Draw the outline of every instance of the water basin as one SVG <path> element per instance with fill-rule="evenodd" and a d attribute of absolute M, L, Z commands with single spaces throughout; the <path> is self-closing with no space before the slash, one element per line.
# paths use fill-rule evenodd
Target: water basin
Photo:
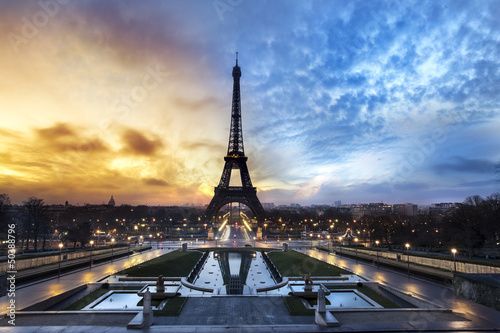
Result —
<path fill-rule="evenodd" d="M 136 292 L 119 292 L 113 291 L 108 294 L 101 300 L 97 300 L 97 304 L 90 305 L 90 309 L 109 310 L 139 310 L 144 307 L 136 305 L 142 300 L 142 297 L 138 296 Z"/>
<path fill-rule="evenodd" d="M 330 295 L 327 295 L 326 298 L 330 303 L 330 305 L 326 305 L 326 309 L 351 308 L 383 308 L 381 306 L 369 298 L 365 295 L 358 292 L 354 290 L 332 290 Z M 316 305 L 310 307 L 315 309 Z"/>

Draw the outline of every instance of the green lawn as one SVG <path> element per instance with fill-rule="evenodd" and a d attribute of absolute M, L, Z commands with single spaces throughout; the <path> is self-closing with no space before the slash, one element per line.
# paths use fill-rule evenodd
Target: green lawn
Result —
<path fill-rule="evenodd" d="M 315 314 L 315 310 L 313 309 L 307 309 L 299 297 L 295 296 L 290 296 L 286 297 L 282 297 L 283 300 L 288 310 L 292 316 L 306 316 L 306 315 L 310 316 Z"/>
<path fill-rule="evenodd" d="M 155 277 L 161 275 L 165 277 L 186 277 L 191 271 L 202 255 L 202 253 L 198 251 L 190 251 L 184 252 L 177 250 L 178 251 L 171 252 L 164 255 L 141 264 L 119 272 L 115 275 L 125 275 L 132 277 Z"/>
<path fill-rule="evenodd" d="M 187 297 L 176 297 L 174 298 L 170 298 L 164 307 L 160 310 L 153 310 L 154 316 L 178 316 L 181 312 L 184 305 L 187 300 Z"/>
<path fill-rule="evenodd" d="M 311 274 L 311 276 L 331 276 L 350 275 L 351 273 L 345 270 L 295 251 L 288 251 L 284 252 L 278 251 L 267 253 L 282 276 L 293 277 L 299 277 L 303 274 Z"/>

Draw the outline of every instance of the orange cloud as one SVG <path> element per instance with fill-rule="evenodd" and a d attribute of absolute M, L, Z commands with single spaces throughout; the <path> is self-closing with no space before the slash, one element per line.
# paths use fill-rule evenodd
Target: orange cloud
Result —
<path fill-rule="evenodd" d="M 131 152 L 135 154 L 142 155 L 154 155 L 164 146 L 161 140 L 157 138 L 155 139 L 149 139 L 144 135 L 138 131 L 134 129 L 128 129 L 123 132 L 122 136 L 122 140 L 125 145 L 123 152 Z"/>
<path fill-rule="evenodd" d="M 143 179 L 143 181 L 146 185 L 161 186 L 168 186 L 168 183 L 165 181 L 161 179 L 149 178 L 145 179 Z"/>

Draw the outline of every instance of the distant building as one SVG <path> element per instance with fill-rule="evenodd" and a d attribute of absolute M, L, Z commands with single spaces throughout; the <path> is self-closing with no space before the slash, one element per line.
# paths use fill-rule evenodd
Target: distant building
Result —
<path fill-rule="evenodd" d="M 457 203 L 433 203 L 429 208 L 429 213 L 432 214 L 446 215 L 448 214 L 456 208 L 457 208 L 459 204 Z"/>
<path fill-rule="evenodd" d="M 112 195 L 108 203 L 108 205 L 114 207 L 115 205 L 115 201 L 113 197 L 113 195 Z"/>
<path fill-rule="evenodd" d="M 410 203 L 406 203 L 404 204 L 394 204 L 392 207 L 393 212 L 401 216 L 416 216 L 418 213 L 418 205 Z"/>
<path fill-rule="evenodd" d="M 391 212 L 392 208 L 391 205 L 389 205 L 381 203 L 370 203 L 368 204 L 361 204 L 355 205 L 351 208 L 352 216 L 353 214 L 353 219 L 356 220 L 360 219 L 365 215 L 376 215 L 385 214 Z"/>
<path fill-rule="evenodd" d="M 348 204 L 340 204 L 337 208 L 342 212 L 348 213 L 351 212 L 351 208 L 355 206 L 356 205 Z"/>
<path fill-rule="evenodd" d="M 275 208 L 275 204 L 273 203 L 262 203 L 262 208 L 263 206 L 264 210 L 270 210 L 274 208 Z"/>
<path fill-rule="evenodd" d="M 339 208 L 341 205 L 341 201 L 339 200 L 334 202 L 334 207 Z"/>

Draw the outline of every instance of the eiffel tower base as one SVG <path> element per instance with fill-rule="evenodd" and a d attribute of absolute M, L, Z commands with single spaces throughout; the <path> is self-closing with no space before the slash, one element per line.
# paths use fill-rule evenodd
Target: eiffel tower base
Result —
<path fill-rule="evenodd" d="M 215 187 L 215 192 L 213 197 L 205 212 L 205 217 L 210 220 L 214 220 L 218 217 L 216 215 L 223 206 L 233 202 L 238 202 L 247 206 L 253 213 L 258 222 L 263 222 L 265 218 L 265 212 L 257 196 L 255 187 L 251 188 L 233 187 L 224 187 L 226 188 Z"/>

